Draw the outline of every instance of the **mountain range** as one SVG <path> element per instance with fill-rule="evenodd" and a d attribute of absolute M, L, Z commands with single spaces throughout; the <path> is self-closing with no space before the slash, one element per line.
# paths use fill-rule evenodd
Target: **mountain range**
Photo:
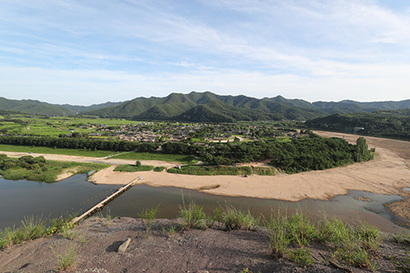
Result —
<path fill-rule="evenodd" d="M 237 96 L 225 95 L 218 95 L 211 92 L 192 92 L 188 94 L 172 93 L 165 97 L 139 97 L 125 102 L 110 102 L 88 106 L 82 106 L 65 104 L 61 105 L 33 100 L 12 100 L 0 97 L 0 111 L 11 111 L 37 115 L 60 116 L 67 115 L 93 115 L 110 118 L 122 118 L 138 120 L 159 120 L 205 122 L 227 122 L 261 120 L 306 120 L 339 113 L 346 114 L 362 112 L 372 112 L 380 110 L 410 109 L 410 100 L 396 101 L 366 102 L 360 102 L 349 100 L 345 100 L 338 102 L 327 102 L 321 101 L 312 103 L 301 99 L 287 99 L 281 96 L 259 99 L 241 95 Z"/>

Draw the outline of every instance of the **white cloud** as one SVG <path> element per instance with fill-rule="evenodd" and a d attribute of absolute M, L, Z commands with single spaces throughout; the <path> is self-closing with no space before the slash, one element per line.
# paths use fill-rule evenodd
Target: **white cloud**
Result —
<path fill-rule="evenodd" d="M 2 93 L 18 98 L 34 96 L 39 99 L 56 102 L 63 99 L 83 101 L 77 93 L 90 100 L 125 100 L 147 94 L 161 96 L 173 91 L 209 90 L 221 93 L 241 93 L 260 97 L 281 94 L 286 97 L 297 97 L 309 100 L 331 99 L 335 100 L 344 98 L 378 100 L 408 98 L 410 49 L 410 21 L 407 10 L 399 11 L 386 8 L 371 0 L 309 0 L 281 1 L 244 0 L 192 1 L 182 8 L 172 1 L 102 1 L 96 2 L 44 0 L 40 2 L 14 1 L 6 0 L 0 4 L 0 24 L 5 25 L 0 31 L 0 35 L 11 38 L 3 40 L 0 49 L 0 58 L 3 64 L 0 76 Z M 202 9 L 194 10 L 190 5 L 201 4 Z"/>
<path fill-rule="evenodd" d="M 56 103 L 66 103 L 88 105 L 108 101 L 122 101 L 141 96 L 165 96 L 171 92 L 180 92 L 187 93 L 193 90 L 200 91 L 209 90 L 221 94 L 243 94 L 256 97 L 272 97 L 280 94 L 288 98 L 301 98 L 309 101 L 350 99 L 366 101 L 383 100 L 400 100 L 408 98 L 408 93 L 410 66 L 399 67 L 377 67 L 368 69 L 364 67 L 356 67 L 358 72 L 355 77 L 350 75 L 334 77 L 308 77 L 289 74 L 273 75 L 256 72 L 250 72 L 234 70 L 207 70 L 188 73 L 168 73 L 141 75 L 125 72 L 114 72 L 106 70 L 74 70 L 70 71 L 53 69 L 0 67 L 0 80 L 7 88 L 2 90 L 2 96 L 19 99 L 29 98 Z"/>

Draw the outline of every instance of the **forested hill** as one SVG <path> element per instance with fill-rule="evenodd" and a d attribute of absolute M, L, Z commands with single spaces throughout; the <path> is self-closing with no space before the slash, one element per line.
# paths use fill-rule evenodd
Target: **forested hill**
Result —
<path fill-rule="evenodd" d="M 281 97 L 258 99 L 241 95 L 242 96 L 222 96 L 209 92 L 200 93 L 196 92 L 192 92 L 188 94 L 173 93 L 163 98 L 152 97 L 150 98 L 137 98 L 114 107 L 91 111 L 84 113 L 107 117 L 114 117 L 131 118 L 137 120 L 169 120 L 206 122 L 232 122 L 240 120 L 248 121 L 253 120 L 281 120 L 285 119 L 294 120 L 304 120 L 317 117 L 324 116 L 326 113 L 316 109 L 311 103 L 301 100 L 289 100 Z"/>
<path fill-rule="evenodd" d="M 113 118 L 124 118 L 138 120 L 158 120 L 204 122 L 225 122 L 267 120 L 296 120 L 303 121 L 326 116 L 330 114 L 339 113 L 346 114 L 360 112 L 370 112 L 380 110 L 410 109 L 410 100 L 377 102 L 359 102 L 347 100 L 336 102 L 316 102 L 312 103 L 299 99 L 287 99 L 281 96 L 259 99 L 241 95 L 237 96 L 225 95 L 218 95 L 211 92 L 192 92 L 188 94 L 172 93 L 165 97 L 152 97 L 148 98 L 140 97 L 125 102 L 110 102 L 88 106 L 71 105 L 67 104 L 60 105 L 32 100 L 11 100 L 4 98 L 0 98 L 0 111 L 11 111 L 37 115 L 57 116 L 81 114 Z"/>
<path fill-rule="evenodd" d="M 0 97 L 0 112 L 21 113 L 33 115 L 58 116 L 65 116 L 74 115 L 81 112 L 93 110 L 118 105 L 119 103 L 108 102 L 101 104 L 96 104 L 89 106 L 83 106 L 64 104 L 65 105 L 51 104 L 46 102 L 42 102 L 37 100 L 14 100 Z"/>
<path fill-rule="evenodd" d="M 358 130 L 357 134 L 369 135 L 383 137 L 389 137 L 410 140 L 410 109 L 405 109 L 401 110 L 379 111 L 371 113 L 338 114 L 336 114 L 307 121 L 306 124 L 307 128 L 350 133 L 352 133 L 355 127 L 363 128 L 363 130 Z"/>
<path fill-rule="evenodd" d="M 35 100 L 13 100 L 0 97 L 0 111 L 19 112 L 34 115 L 45 115 L 50 116 L 54 115 L 59 116 L 76 114 L 76 112 L 72 110 L 62 107 L 48 103 Z"/>
<path fill-rule="evenodd" d="M 332 102 L 322 102 L 312 103 L 298 99 L 287 99 L 281 96 L 260 99 L 244 96 L 225 96 L 219 95 L 209 92 L 192 92 L 188 94 L 173 93 L 165 97 L 137 98 L 123 103 L 117 106 L 86 112 L 84 113 L 107 117 L 114 117 L 131 118 L 137 120 L 171 120 L 200 122 L 204 121 L 211 122 L 233 122 L 241 120 L 307 120 L 325 116 L 331 113 L 348 113 L 389 109 L 399 109 L 410 108 L 410 100 L 395 102 L 375 102 L 365 103 L 352 101 Z"/>
<path fill-rule="evenodd" d="M 406 100 L 400 101 L 392 101 L 370 102 L 358 102 L 350 100 L 345 100 L 338 102 L 314 102 L 313 105 L 317 107 L 317 108 L 330 114 L 341 113 L 345 113 L 370 112 L 374 112 L 380 110 L 393 110 L 406 109 L 410 109 L 410 99 Z"/>

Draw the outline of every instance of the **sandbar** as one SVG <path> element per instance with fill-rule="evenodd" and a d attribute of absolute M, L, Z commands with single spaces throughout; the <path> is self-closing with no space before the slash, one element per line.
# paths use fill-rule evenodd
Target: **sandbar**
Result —
<path fill-rule="evenodd" d="M 390 139 L 371 137 L 365 137 L 370 147 L 375 147 L 377 155 L 374 160 L 326 170 L 305 172 L 291 175 L 281 174 L 274 176 L 264 176 L 252 175 L 247 177 L 235 176 L 199 176 L 175 174 L 165 172 L 137 172 L 133 173 L 119 172 L 114 172 L 115 166 L 121 164 L 134 164 L 136 160 L 109 159 L 62 155 L 38 154 L 31 154 L 34 156 L 43 155 L 46 159 L 51 160 L 103 163 L 113 165 L 94 174 L 90 179 L 96 184 L 125 184 L 139 177 L 144 178 L 137 183 L 142 183 L 156 187 L 178 187 L 190 189 L 217 195 L 236 196 L 275 199 L 291 201 L 297 201 L 307 198 L 320 199 L 324 200 L 341 194 L 345 194 L 350 190 L 357 190 L 385 194 L 399 194 L 404 187 L 410 187 L 410 170 L 409 166 L 410 154 L 410 142 Z M 327 137 L 341 137 L 350 142 L 355 142 L 358 137 L 357 135 L 316 131 L 318 134 Z M 177 166 L 176 162 L 168 162 L 145 160 L 140 160 L 143 165 L 163 166 L 167 168 Z M 28 154 L 26 153 L 0 152 L 15 157 Z"/>

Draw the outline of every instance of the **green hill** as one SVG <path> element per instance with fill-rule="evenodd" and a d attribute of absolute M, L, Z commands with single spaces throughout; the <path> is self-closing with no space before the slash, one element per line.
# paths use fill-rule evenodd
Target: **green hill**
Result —
<path fill-rule="evenodd" d="M 337 102 L 310 102 L 299 99 L 287 99 L 281 96 L 260 99 L 241 95 L 236 96 L 230 95 L 218 95 L 208 91 L 206 92 L 192 92 L 188 94 L 172 93 L 165 97 L 139 97 L 125 102 L 110 102 L 85 106 L 65 104 L 61 105 L 31 100 L 12 100 L 0 97 L 0 111 L 10 111 L 35 115 L 57 116 L 81 114 L 86 115 L 94 115 L 109 118 L 122 118 L 138 120 L 200 121 L 218 122 L 223 121 L 228 122 L 266 120 L 289 120 L 304 121 L 324 117 L 330 114 L 348 114 L 362 112 L 373 112 L 383 110 L 396 110 L 410 108 L 410 100 L 375 102 L 359 102 L 348 100 Z"/>
<path fill-rule="evenodd" d="M 0 110 L 10 111 L 23 113 L 35 115 L 58 116 L 68 115 L 72 115 L 76 113 L 76 112 L 70 109 L 60 106 L 34 100 L 12 100 L 0 97 Z"/>
<path fill-rule="evenodd" d="M 208 116 L 210 121 L 215 121 L 219 120 L 232 121 L 271 120 L 304 120 L 326 115 L 323 111 L 315 109 L 310 102 L 299 100 L 288 100 L 282 97 L 270 99 L 266 98 L 262 100 L 241 95 L 239 96 L 223 96 L 208 92 L 192 92 L 188 94 L 173 93 L 163 98 L 152 97 L 150 98 L 137 98 L 114 107 L 84 112 L 86 114 L 98 115 L 104 117 L 111 117 L 132 118 L 136 120 L 165 120 L 198 121 L 205 121 Z"/>
<path fill-rule="evenodd" d="M 344 100 L 339 102 L 315 102 L 312 104 L 319 109 L 325 112 L 330 114 L 341 113 L 346 113 L 369 112 L 374 112 L 380 110 L 393 110 L 406 109 L 410 108 L 410 100 L 396 101 L 369 102 L 358 102 L 350 100 Z"/>
<path fill-rule="evenodd" d="M 404 109 L 400 110 L 393 110 L 379 111 L 371 113 L 336 114 L 307 121 L 306 124 L 307 128 L 349 133 L 353 133 L 355 127 L 362 127 L 364 130 L 358 130 L 357 133 L 367 135 L 383 137 L 390 137 L 410 140 L 410 109 Z"/>

